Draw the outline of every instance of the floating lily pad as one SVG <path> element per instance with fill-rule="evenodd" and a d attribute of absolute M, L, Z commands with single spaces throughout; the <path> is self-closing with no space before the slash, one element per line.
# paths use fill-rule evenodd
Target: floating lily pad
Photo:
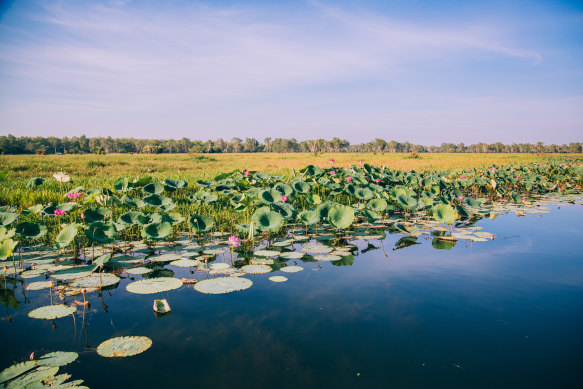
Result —
<path fill-rule="evenodd" d="M 101 287 L 105 287 L 113 285 L 119 282 L 120 278 L 113 274 L 107 273 L 102 273 L 100 274 L 92 274 L 91 276 L 79 279 L 72 281 L 69 285 L 73 287 L 82 288 L 86 288 L 99 287 L 101 284 Z"/>
<path fill-rule="evenodd" d="M 97 353 L 101 356 L 106 357 L 125 357 L 137 355 L 145 351 L 151 347 L 152 341 L 148 337 L 140 336 L 125 336 L 123 337 L 118 337 L 107 340 L 100 344 L 97 349 Z"/>
<path fill-rule="evenodd" d="M 290 259 L 299 259 L 305 256 L 305 254 L 301 252 L 295 251 L 291 252 L 286 252 L 281 254 L 280 257 L 281 258 L 289 260 Z"/>
<path fill-rule="evenodd" d="M 173 261 L 169 264 L 172 266 L 180 267 L 184 268 L 193 267 L 200 265 L 202 263 L 198 260 L 195 260 L 182 258 L 181 259 Z"/>
<path fill-rule="evenodd" d="M 283 276 L 272 276 L 268 278 L 270 281 L 278 283 L 283 282 L 289 281 L 287 280 L 289 279 Z"/>
<path fill-rule="evenodd" d="M 230 268 L 230 265 L 229 265 L 225 263 L 213 263 L 209 265 L 209 268 L 212 270 L 222 270 Z"/>
<path fill-rule="evenodd" d="M 75 307 L 69 306 L 62 304 L 53 305 L 43 306 L 35 309 L 29 312 L 28 316 L 32 318 L 38 319 L 49 320 L 64 317 L 72 314 L 78 309 Z"/>
<path fill-rule="evenodd" d="M 268 266 L 259 264 L 255 264 L 257 265 L 247 265 L 242 267 L 241 269 L 247 273 L 252 274 L 262 274 L 267 273 L 272 271 L 272 268 Z"/>
<path fill-rule="evenodd" d="M 46 270 L 40 269 L 35 269 L 33 270 L 29 270 L 25 271 L 20 274 L 21 278 L 25 279 L 38 277 L 44 275 L 46 272 Z"/>
<path fill-rule="evenodd" d="M 58 351 L 56 352 L 48 353 L 39 358 L 38 362 L 40 365 L 47 366 L 57 367 L 66 365 L 73 362 L 77 359 L 79 355 L 74 352 L 66 352 Z"/>
<path fill-rule="evenodd" d="M 139 275 L 151 272 L 153 270 L 145 267 L 135 267 L 137 268 L 132 268 L 126 269 L 126 273 L 128 274 L 135 275 Z"/>
<path fill-rule="evenodd" d="M 33 386 L 34 383 L 39 383 L 44 380 L 55 375 L 58 371 L 60 367 L 44 366 L 37 367 L 38 368 L 16 378 L 10 382 L 7 386 L 7 388 L 22 388 L 39 387 L 37 386 Z"/>
<path fill-rule="evenodd" d="M 3 370 L 0 374 L 0 384 L 1 384 L 28 371 L 31 370 L 37 366 L 37 361 L 27 361 L 15 364 Z"/>
<path fill-rule="evenodd" d="M 35 290 L 41 290 L 43 289 L 52 287 L 55 283 L 52 281 L 36 281 L 38 282 L 33 282 L 27 285 L 26 290 L 32 291 Z"/>
<path fill-rule="evenodd" d="M 182 286 L 182 282 L 178 279 L 170 277 L 159 277 L 155 278 L 146 279 L 130 283 L 126 286 L 126 290 L 132 293 L 141 294 L 151 294 L 177 289 Z"/>
<path fill-rule="evenodd" d="M 51 277 L 60 280 L 68 280 L 81 278 L 86 277 L 92 274 L 97 267 L 98 266 L 92 265 L 87 265 L 83 266 L 79 266 L 62 270 L 56 272 L 51 274 Z"/>
<path fill-rule="evenodd" d="M 212 255 L 220 255 L 226 252 L 226 249 L 209 249 L 203 251 L 203 254 Z"/>
<path fill-rule="evenodd" d="M 180 259 L 183 257 L 181 256 L 182 255 L 169 253 L 170 254 L 165 254 L 157 256 L 149 257 L 148 260 L 152 262 L 166 262 L 175 261 Z"/>
<path fill-rule="evenodd" d="M 253 285 L 252 281 L 246 278 L 240 277 L 220 277 L 218 278 L 208 279 L 199 282 L 195 284 L 194 288 L 199 292 L 207 294 L 221 294 L 244 290 L 249 288 Z"/>
<path fill-rule="evenodd" d="M 337 261 L 342 259 L 342 257 L 337 255 L 326 254 L 324 255 L 318 255 L 314 256 L 314 259 L 318 261 Z"/>
<path fill-rule="evenodd" d="M 280 269 L 280 271 L 287 273 L 294 273 L 299 272 L 304 270 L 303 267 L 299 266 L 287 266 Z"/>
<path fill-rule="evenodd" d="M 257 250 L 259 251 L 255 251 L 254 254 L 255 256 L 270 257 L 276 257 L 280 255 L 281 254 L 279 251 L 271 250 Z"/>
<path fill-rule="evenodd" d="M 334 251 L 334 249 L 330 247 L 324 245 L 316 244 L 307 244 L 300 250 L 302 251 L 309 254 L 325 254 Z"/>

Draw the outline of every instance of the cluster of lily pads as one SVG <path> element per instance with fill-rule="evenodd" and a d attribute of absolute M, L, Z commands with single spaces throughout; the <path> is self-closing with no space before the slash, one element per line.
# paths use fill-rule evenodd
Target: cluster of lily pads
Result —
<path fill-rule="evenodd" d="M 268 278 L 273 282 L 285 282 L 290 274 L 305 269 L 296 262 L 328 262 L 336 266 L 351 266 L 358 253 L 357 241 L 365 241 L 369 245 L 360 252 L 377 249 L 371 242 L 384 240 L 387 233 L 402 235 L 393 248 L 398 249 L 417 244 L 420 237 L 430 238 L 435 249 L 451 249 L 459 240 L 478 242 L 494 239 L 494 235 L 474 224 L 482 218 L 510 212 L 520 215 L 546 212 L 545 201 L 580 201 L 583 168 L 579 162 L 549 162 L 535 164 L 499 166 L 450 172 L 402 172 L 365 164 L 348 168 L 308 166 L 286 178 L 253 171 L 237 171 L 221 174 L 211 181 L 199 181 L 192 185 L 181 179 L 169 179 L 153 183 L 151 178 L 119 178 L 109 187 L 87 189 L 74 186 L 64 172 L 54 175 L 64 189 L 63 203 L 37 204 L 24 208 L 18 204 L 6 204 L 0 211 L 0 265 L 3 287 L 3 303 L 19 305 L 7 285 L 22 285 L 23 291 L 49 291 L 52 304 L 31 310 L 29 318 L 52 320 L 76 314 L 78 306 L 86 306 L 85 295 L 116 288 L 123 277 L 132 280 L 124 288 L 132 294 L 158 294 L 193 284 L 194 290 L 204 294 L 221 294 L 244 290 L 252 286 L 253 275 L 281 272 Z M 30 375 L 43 386 L 57 379 L 56 372 L 25 362 L 31 369 L 12 367 L 1 373 L 9 384 Z M 148 338 L 130 337 L 120 344 L 113 341 L 99 347 L 97 352 L 105 356 L 123 356 L 152 343 Z M 154 312 L 166 315 L 171 309 L 166 300 L 154 300 Z M 189 269 L 194 278 L 175 278 L 173 268 Z M 31 191 L 43 184 L 44 178 L 34 177 L 27 183 Z M 63 301 L 53 304 L 53 293 Z"/>

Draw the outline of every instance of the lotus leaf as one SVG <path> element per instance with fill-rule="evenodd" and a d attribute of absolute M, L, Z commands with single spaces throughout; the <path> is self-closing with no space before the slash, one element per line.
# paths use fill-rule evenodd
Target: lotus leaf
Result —
<path fill-rule="evenodd" d="M 164 181 L 165 189 L 172 191 L 173 191 L 187 187 L 187 182 L 183 180 L 179 179 L 165 179 Z"/>
<path fill-rule="evenodd" d="M 320 220 L 326 220 L 328 217 L 329 210 L 333 207 L 333 204 L 328 201 L 327 201 L 317 207 L 316 211 L 319 215 Z"/>
<path fill-rule="evenodd" d="M 12 254 L 15 247 L 17 246 L 18 242 L 11 239 L 7 239 L 1 242 L 0 243 L 0 259 L 5 259 L 9 258 Z"/>
<path fill-rule="evenodd" d="M 152 341 L 148 337 L 140 336 L 124 336 L 110 339 L 101 343 L 96 350 L 98 354 L 103 357 L 125 357 L 137 355 L 145 351 L 151 347 Z"/>
<path fill-rule="evenodd" d="M 264 257 L 275 257 L 279 256 L 280 252 L 278 251 L 262 249 L 254 252 L 254 255 Z"/>
<path fill-rule="evenodd" d="M 64 226 L 55 239 L 55 244 L 57 248 L 63 248 L 68 246 L 74 239 L 78 232 L 79 225 L 75 223 Z"/>
<path fill-rule="evenodd" d="M 336 261 L 332 261 L 331 264 L 335 266 L 352 266 L 354 262 L 354 256 L 349 254 L 350 255 L 341 255 L 342 259 Z"/>
<path fill-rule="evenodd" d="M 305 256 L 305 254 L 301 252 L 293 251 L 289 251 L 291 252 L 286 252 L 281 254 L 280 257 L 281 258 L 288 260 L 293 259 L 299 259 Z"/>
<path fill-rule="evenodd" d="M 170 277 L 159 277 L 153 278 L 145 279 L 131 283 L 126 286 L 126 290 L 132 293 L 141 294 L 152 294 L 177 289 L 182 286 L 182 282 L 178 279 Z"/>
<path fill-rule="evenodd" d="M 77 309 L 76 307 L 64 305 L 65 304 L 59 304 L 53 305 L 43 306 L 35 309 L 29 312 L 28 316 L 32 318 L 39 319 L 49 320 L 53 319 L 60 318 L 73 314 Z"/>
<path fill-rule="evenodd" d="M 47 380 L 54 376 L 58 371 L 60 367 L 45 366 L 41 366 L 31 371 L 12 380 L 6 387 L 10 389 L 15 388 L 38 388 L 39 386 L 34 384 L 40 384 L 42 380 Z M 43 388 L 45 386 L 41 384 Z"/>
<path fill-rule="evenodd" d="M 173 232 L 172 225 L 167 222 L 162 222 L 158 223 L 151 223 L 144 226 L 141 231 L 143 237 L 147 239 L 154 240 L 163 240 L 170 236 Z"/>
<path fill-rule="evenodd" d="M 360 200 L 366 201 L 372 198 L 374 194 L 373 193 L 370 189 L 366 188 L 359 188 L 354 192 L 354 196 Z"/>
<path fill-rule="evenodd" d="M 337 261 L 342 259 L 342 257 L 340 256 L 329 254 L 325 254 L 321 255 L 315 255 L 314 258 L 315 260 L 320 261 Z"/>
<path fill-rule="evenodd" d="M 304 268 L 300 266 L 295 266 L 295 265 L 293 266 L 287 266 L 280 269 L 280 271 L 287 273 L 294 273 L 299 272 L 304 270 Z"/>
<path fill-rule="evenodd" d="M 82 278 L 72 281 L 69 285 L 72 287 L 80 288 L 84 288 L 105 287 L 117 284 L 120 280 L 120 278 L 113 274 L 107 273 L 103 273 L 101 274 L 93 274 L 87 277 Z"/>
<path fill-rule="evenodd" d="M 117 221 L 119 224 L 130 225 L 140 224 L 140 220 L 144 220 L 142 219 L 146 217 L 142 212 L 133 211 L 122 214 Z"/>
<path fill-rule="evenodd" d="M 307 226 L 312 225 L 318 223 L 320 219 L 319 215 L 316 211 L 304 210 L 306 211 L 302 211 L 298 216 L 298 220 L 299 219 L 301 223 Z"/>
<path fill-rule="evenodd" d="M 276 212 L 270 211 L 268 207 L 263 207 L 256 210 L 252 217 L 253 223 L 259 227 L 263 231 L 276 232 L 283 226 L 284 220 L 283 216 Z"/>
<path fill-rule="evenodd" d="M 33 188 L 38 186 L 44 183 L 45 179 L 41 177 L 33 177 L 28 181 L 27 186 L 29 188 Z"/>
<path fill-rule="evenodd" d="M 185 268 L 191 267 L 195 267 L 201 264 L 201 260 L 195 260 L 182 258 L 182 259 L 177 260 L 170 262 L 170 265 L 173 266 Z"/>
<path fill-rule="evenodd" d="M 354 208 L 348 206 L 337 204 L 330 209 L 328 213 L 328 220 L 332 226 L 336 227 L 334 228 L 344 229 L 348 228 L 353 222 L 355 217 L 354 212 Z"/>
<path fill-rule="evenodd" d="M 41 290 L 47 288 L 53 287 L 55 282 L 51 281 L 36 281 L 38 282 L 33 282 L 29 284 L 26 286 L 26 290 L 32 291 L 37 290 Z"/>
<path fill-rule="evenodd" d="M 117 230 L 113 222 L 109 222 L 95 221 L 85 228 L 85 235 L 92 241 L 103 244 L 107 244 L 113 242 L 117 237 Z"/>
<path fill-rule="evenodd" d="M 28 222 L 22 222 L 16 227 L 16 231 L 22 238 L 35 240 L 40 238 L 46 234 L 48 230 L 46 226 L 41 224 Z"/>
<path fill-rule="evenodd" d="M 309 254 L 325 254 L 334 251 L 333 248 L 320 244 L 315 244 L 311 243 L 306 245 L 300 250 L 302 251 Z"/>
<path fill-rule="evenodd" d="M 292 184 L 294 191 L 300 194 L 307 194 L 311 191 L 312 187 L 307 183 L 303 181 L 297 181 Z"/>
<path fill-rule="evenodd" d="M 56 352 L 49 353 L 40 357 L 38 361 L 39 365 L 56 367 L 63 366 L 69 364 L 73 362 L 77 359 L 79 355 L 75 352 L 66 352 L 58 351 Z"/>
<path fill-rule="evenodd" d="M 154 207 L 158 207 L 158 208 L 172 204 L 172 199 L 168 197 L 161 194 L 153 194 L 143 198 L 143 200 L 146 204 L 151 206 Z"/>
<path fill-rule="evenodd" d="M 15 364 L 3 370 L 0 374 L 0 384 L 4 383 L 29 371 L 37 367 L 39 362 L 31 360 L 32 361 L 27 361 L 20 363 Z"/>
<path fill-rule="evenodd" d="M 434 219 L 442 223 L 448 224 L 452 224 L 457 219 L 457 215 L 453 207 L 447 204 L 438 204 L 433 207 L 433 215 Z"/>
<path fill-rule="evenodd" d="M 68 280 L 81 278 L 86 277 L 92 274 L 96 270 L 98 266 L 94 265 L 86 265 L 82 266 L 77 266 L 60 270 L 57 271 L 51 274 L 51 277 L 60 280 Z"/>
<path fill-rule="evenodd" d="M 18 219 L 19 215 L 16 213 L 6 211 L 4 212 L 0 212 L 0 225 L 4 227 L 6 227 L 10 225 L 16 221 Z"/>
<path fill-rule="evenodd" d="M 205 215 L 193 214 L 188 220 L 190 228 L 191 228 L 197 233 L 206 233 L 210 231 L 214 227 L 215 223 L 214 219 Z"/>
<path fill-rule="evenodd" d="M 164 186 L 162 184 L 158 183 L 152 183 L 145 185 L 142 189 L 144 192 L 153 195 L 161 194 L 164 190 Z"/>
<path fill-rule="evenodd" d="M 208 279 L 195 283 L 194 289 L 201 293 L 210 294 L 221 294 L 244 290 L 249 288 L 253 285 L 252 281 L 246 278 L 242 277 L 220 277 L 218 278 Z"/>
<path fill-rule="evenodd" d="M 368 202 L 367 207 L 369 209 L 377 213 L 385 211 L 388 205 L 386 201 L 383 199 L 373 199 Z"/>
<path fill-rule="evenodd" d="M 92 223 L 98 221 L 104 221 L 108 218 L 110 217 L 111 212 L 109 208 L 104 207 L 100 207 L 98 208 L 91 208 L 84 211 L 85 219 L 86 223 Z"/>
<path fill-rule="evenodd" d="M 241 270 L 242 270 L 246 273 L 251 274 L 262 274 L 267 273 L 272 271 L 272 268 L 268 266 L 260 264 L 256 264 L 254 265 L 247 265 L 242 267 Z"/>
<path fill-rule="evenodd" d="M 120 178 L 115 181 L 113 185 L 114 189 L 119 192 L 123 192 L 127 191 L 128 187 L 129 187 L 129 183 L 128 179 L 124 177 L 125 178 Z"/>
<path fill-rule="evenodd" d="M 148 260 L 152 262 L 168 262 L 177 260 L 181 259 L 181 255 L 172 253 L 168 253 L 166 254 L 149 257 Z"/>
<path fill-rule="evenodd" d="M 289 279 L 283 276 L 272 276 L 268 278 L 271 281 L 277 283 L 289 281 L 287 280 Z"/>

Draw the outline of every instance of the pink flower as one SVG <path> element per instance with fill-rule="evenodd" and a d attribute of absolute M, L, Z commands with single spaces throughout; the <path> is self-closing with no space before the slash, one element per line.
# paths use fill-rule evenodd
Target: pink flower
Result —
<path fill-rule="evenodd" d="M 235 236 L 230 236 L 228 239 L 228 243 L 233 246 L 235 247 L 239 247 L 241 243 L 239 238 Z"/>
<path fill-rule="evenodd" d="M 281 196 L 280 200 L 283 202 L 286 202 L 288 199 L 288 197 L 286 196 Z"/>
<path fill-rule="evenodd" d="M 365 161 L 362 160 L 360 160 L 359 163 L 361 164 Z"/>
<path fill-rule="evenodd" d="M 496 170 L 496 168 L 493 168 L 492 172 L 495 172 Z"/>
<path fill-rule="evenodd" d="M 465 178 L 465 175 L 461 175 L 460 178 L 463 178 L 461 179 Z"/>
<path fill-rule="evenodd" d="M 250 172 L 249 171 L 245 171 L 244 174 L 245 178 L 246 177 L 250 175 Z"/>
<path fill-rule="evenodd" d="M 518 174 L 517 179 L 520 179 L 522 177 L 519 175 Z"/>
<path fill-rule="evenodd" d="M 32 352 L 29 357 L 29 360 L 34 360 L 34 352 Z"/>
<path fill-rule="evenodd" d="M 377 183 L 378 183 L 382 180 L 379 178 L 377 178 L 373 180 Z"/>
<path fill-rule="evenodd" d="M 64 214 L 65 212 L 64 210 L 60 209 L 55 209 L 54 211 L 54 215 L 56 216 L 60 216 Z"/>
<path fill-rule="evenodd" d="M 350 177 L 346 177 L 346 180 L 350 182 L 351 180 L 352 182 L 352 177 L 348 176 Z"/>
<path fill-rule="evenodd" d="M 333 170 L 329 172 L 330 175 L 334 175 L 337 173 Z"/>
<path fill-rule="evenodd" d="M 67 193 L 67 197 L 70 198 L 77 198 L 81 196 L 81 193 L 77 192 L 75 193 Z"/>
<path fill-rule="evenodd" d="M 458 196 L 457 199 L 461 201 L 462 200 L 465 198 L 462 196 Z"/>
<path fill-rule="evenodd" d="M 332 163 L 333 163 L 336 161 L 332 158 L 331 158 L 328 160 Z"/>
<path fill-rule="evenodd" d="M 83 219 L 85 218 L 85 214 L 82 212 L 80 216 L 81 216 L 82 220 Z"/>

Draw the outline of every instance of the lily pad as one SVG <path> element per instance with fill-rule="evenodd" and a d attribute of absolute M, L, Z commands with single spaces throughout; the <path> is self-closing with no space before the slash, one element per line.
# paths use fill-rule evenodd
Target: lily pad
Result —
<path fill-rule="evenodd" d="M 270 281 L 278 283 L 283 282 L 289 281 L 287 280 L 289 279 L 283 276 L 272 276 L 268 278 Z"/>
<path fill-rule="evenodd" d="M 36 281 L 38 282 L 33 282 L 27 285 L 25 289 L 29 291 L 40 290 L 54 286 L 54 282 L 52 281 Z"/>
<path fill-rule="evenodd" d="M 198 265 L 202 263 L 198 260 L 195 260 L 183 258 L 170 262 L 170 265 L 173 266 L 185 268 L 198 266 Z"/>
<path fill-rule="evenodd" d="M 75 352 L 66 352 L 59 351 L 55 352 L 49 353 L 40 357 L 38 361 L 39 365 L 57 367 L 66 365 L 73 362 L 77 359 L 79 355 Z"/>
<path fill-rule="evenodd" d="M 49 320 L 64 317 L 72 314 L 78 309 L 75 307 L 69 306 L 62 304 L 53 305 L 43 306 L 35 309 L 29 312 L 28 316 L 32 318 L 38 319 Z"/>
<path fill-rule="evenodd" d="M 287 273 L 294 273 L 299 272 L 304 270 L 304 268 L 300 266 L 295 266 L 295 265 L 293 266 L 287 266 L 280 269 L 280 271 Z"/>
<path fill-rule="evenodd" d="M 152 271 L 153 270 L 145 267 L 138 267 L 134 268 L 126 269 L 126 273 L 128 274 L 135 275 L 139 275 L 148 273 Z"/>
<path fill-rule="evenodd" d="M 252 281 L 246 278 L 242 277 L 221 277 L 217 278 L 209 279 L 198 282 L 195 284 L 194 288 L 199 292 L 207 294 L 221 294 L 244 290 L 249 288 L 253 285 Z"/>
<path fill-rule="evenodd" d="M 152 294 L 177 289 L 182 286 L 182 282 L 178 279 L 170 277 L 159 277 L 155 278 L 145 279 L 139 281 L 133 282 L 126 286 L 126 290 L 132 293 L 141 294 Z"/>
<path fill-rule="evenodd" d="M 125 357 L 137 355 L 145 351 L 151 347 L 152 343 L 150 338 L 142 336 L 125 336 L 123 337 L 118 337 L 107 340 L 100 344 L 97 349 L 97 353 L 101 356 L 106 357 Z"/>
<path fill-rule="evenodd" d="M 256 256 L 267 257 L 276 257 L 280 255 L 281 254 L 279 251 L 271 250 L 267 250 L 263 249 L 265 250 L 259 250 L 254 252 L 255 257 Z"/>
<path fill-rule="evenodd" d="M 3 370 L 0 374 L 0 384 L 1 384 L 28 371 L 31 370 L 37 366 L 37 361 L 27 361 L 15 364 Z"/>
<path fill-rule="evenodd" d="M 247 273 L 250 274 L 262 274 L 267 273 L 272 271 L 272 268 L 268 266 L 260 264 L 257 264 L 253 265 L 247 265 L 242 267 L 241 269 Z"/>
<path fill-rule="evenodd" d="M 86 288 L 99 287 L 101 284 L 101 287 L 105 287 L 117 284 L 120 280 L 120 278 L 113 274 L 107 273 L 100 274 L 92 274 L 91 276 L 79 279 L 72 281 L 69 285 L 73 287 L 82 288 Z"/>

